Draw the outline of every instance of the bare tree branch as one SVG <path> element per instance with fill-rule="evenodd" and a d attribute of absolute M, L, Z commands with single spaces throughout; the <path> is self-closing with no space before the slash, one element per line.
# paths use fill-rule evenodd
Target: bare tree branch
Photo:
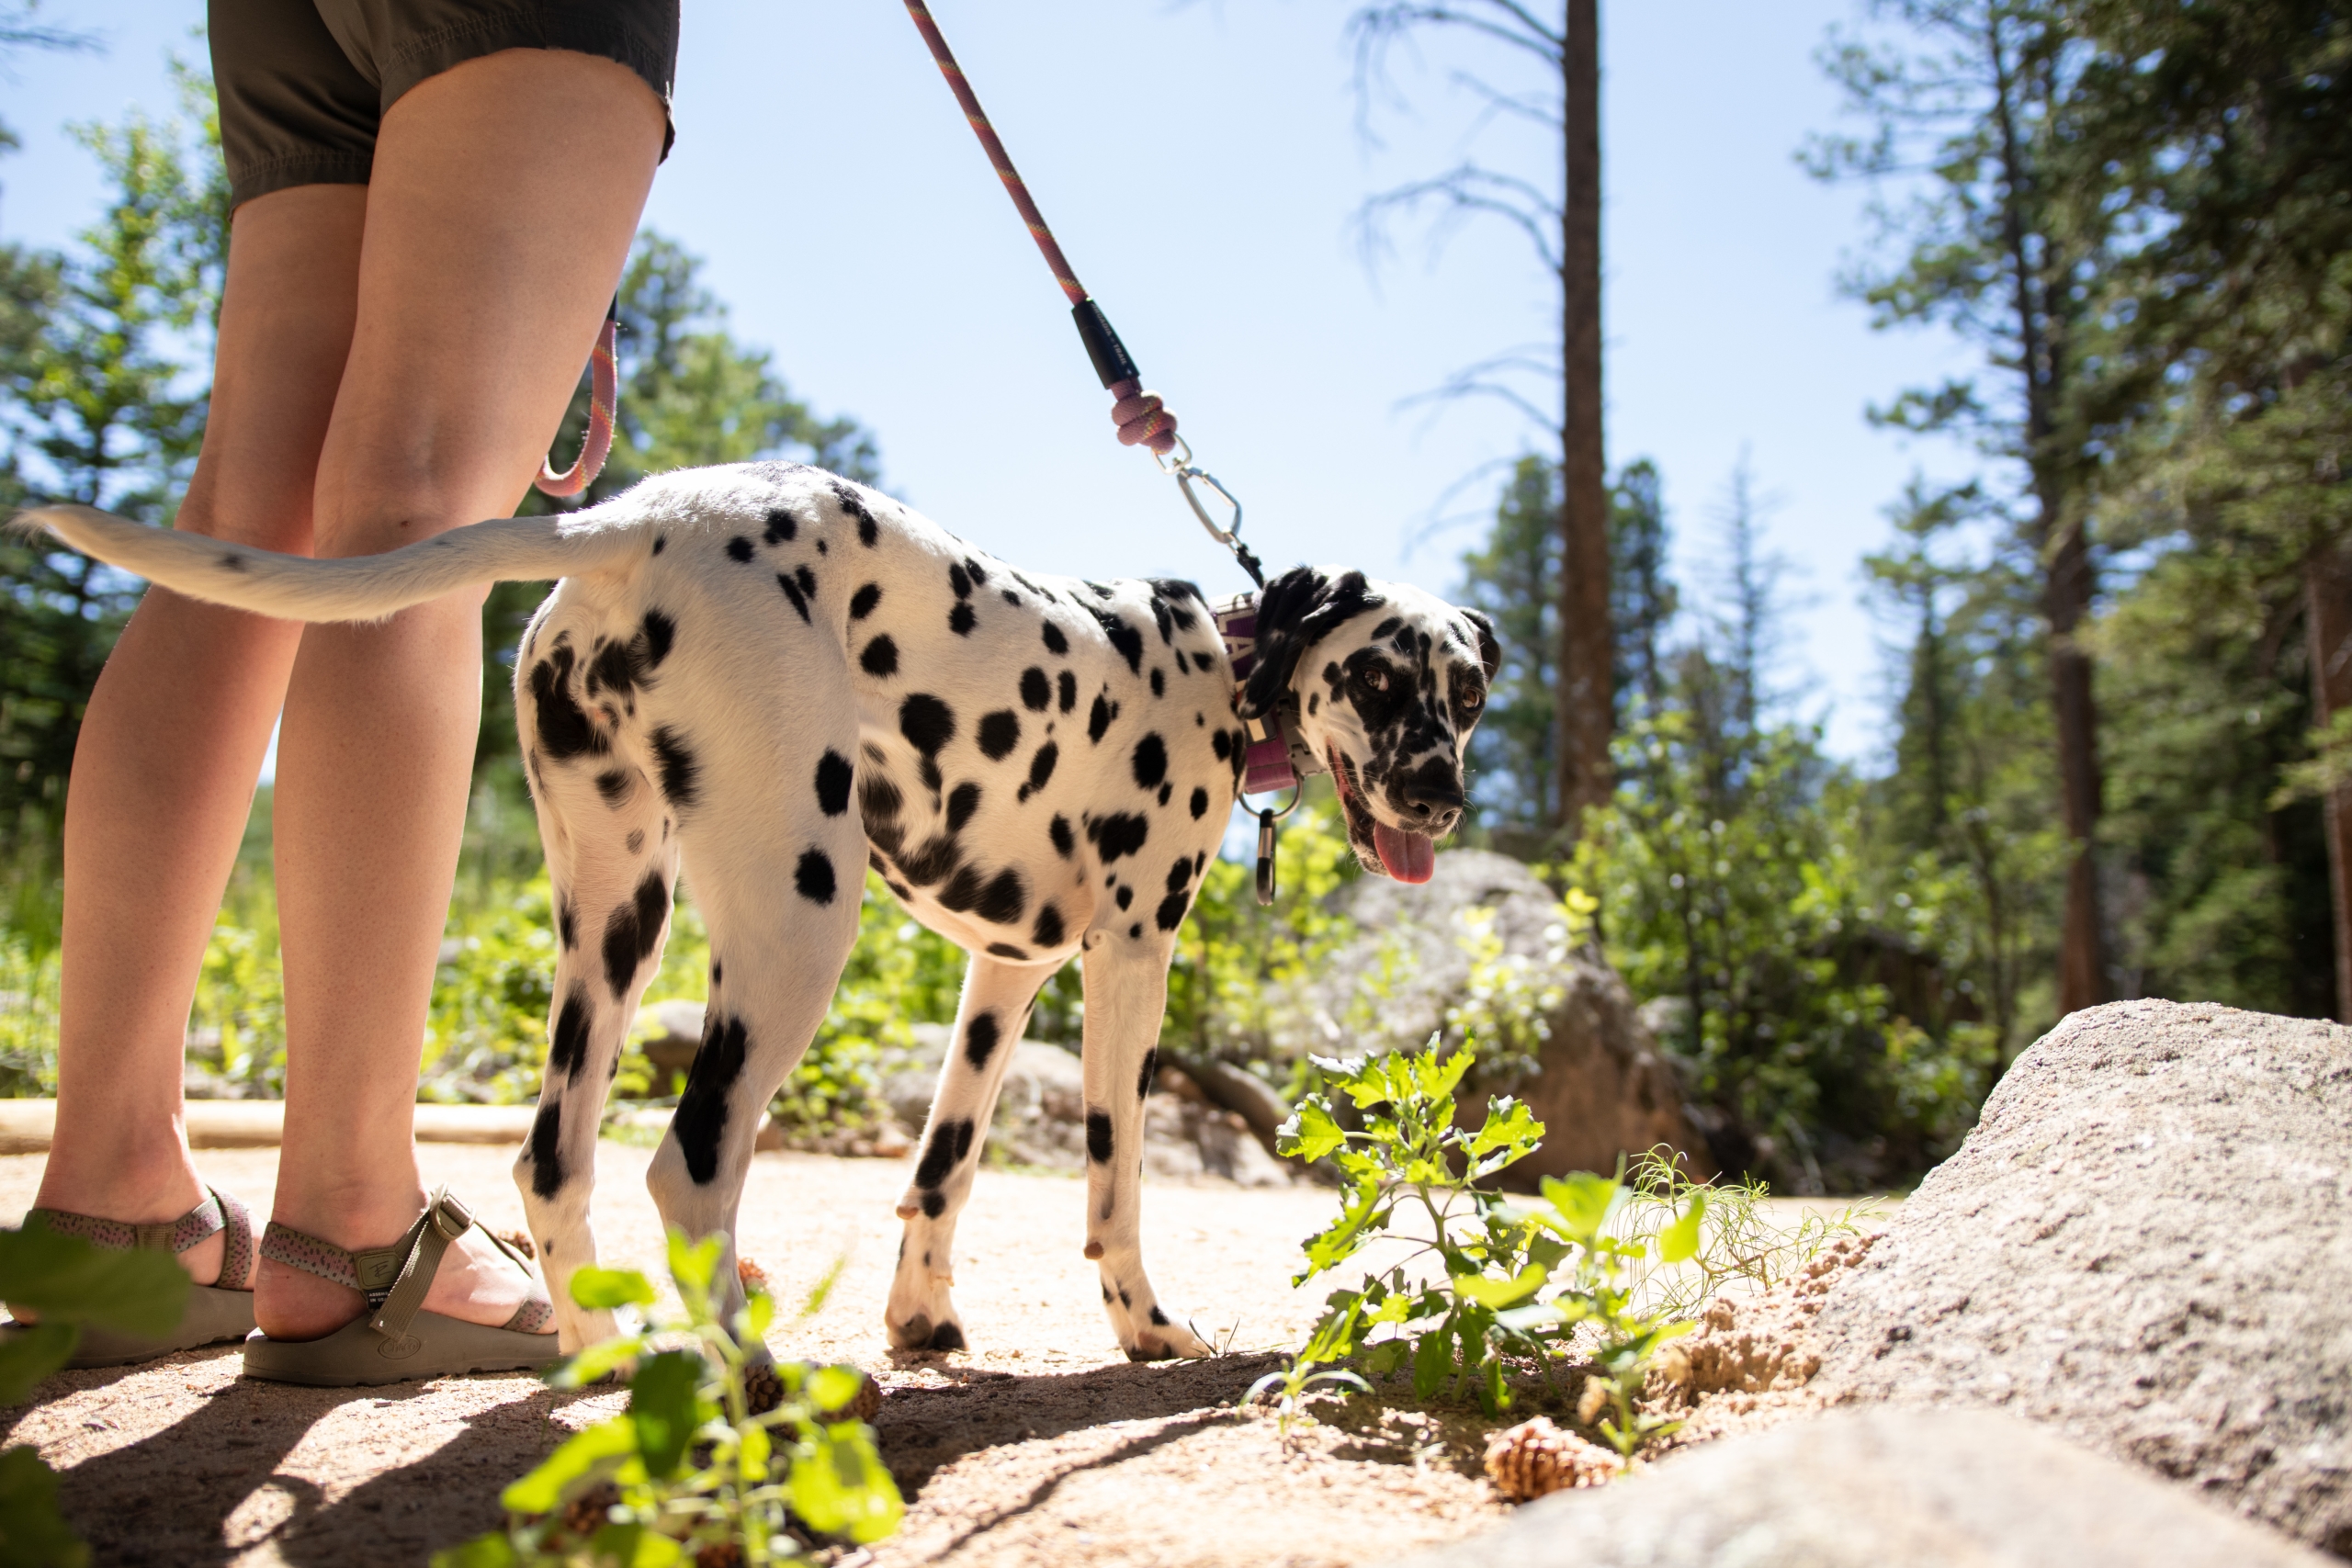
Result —
<path fill-rule="evenodd" d="M 1369 198 L 1357 212 L 1360 244 L 1367 265 L 1374 265 L 1388 246 L 1385 221 L 1391 211 L 1414 209 L 1431 198 L 1443 202 L 1445 210 L 1432 231 L 1431 245 L 1441 249 L 1454 227 L 1468 217 L 1482 213 L 1495 215 L 1518 228 L 1528 239 L 1548 271 L 1557 274 L 1561 264 L 1554 233 L 1561 220 L 1560 205 L 1528 181 L 1469 163 L 1435 178 L 1412 182 Z"/>

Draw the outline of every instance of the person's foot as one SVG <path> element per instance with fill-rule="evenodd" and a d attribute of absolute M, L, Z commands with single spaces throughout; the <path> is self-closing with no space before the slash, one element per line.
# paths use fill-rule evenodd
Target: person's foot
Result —
<path fill-rule="evenodd" d="M 63 1176 L 53 1168 L 46 1173 L 33 1207 L 141 1225 L 173 1223 L 206 1201 L 207 1191 L 192 1165 L 184 1159 L 141 1171 L 89 1172 L 80 1180 Z M 196 1285 L 214 1285 L 221 1278 L 228 1234 L 224 1228 L 175 1257 Z M 9 1311 L 18 1322 L 37 1322 L 37 1314 L 10 1306 Z"/>
<path fill-rule="evenodd" d="M 450 1244 L 428 1289 L 422 1308 L 454 1319 L 495 1327 L 510 1322 L 518 1308 L 542 1290 L 537 1278 L 522 1269 L 477 1225 Z M 293 1341 L 315 1339 L 334 1332 L 359 1317 L 367 1305 L 359 1292 L 264 1257 L 256 1287 L 255 1319 L 263 1333 L 272 1338 Z M 274 1219 L 294 1229 L 355 1251 L 396 1244 L 427 1202 L 420 1190 L 405 1201 L 402 1217 L 390 1220 L 379 1203 L 365 1220 L 292 1210 L 283 1193 Z"/>

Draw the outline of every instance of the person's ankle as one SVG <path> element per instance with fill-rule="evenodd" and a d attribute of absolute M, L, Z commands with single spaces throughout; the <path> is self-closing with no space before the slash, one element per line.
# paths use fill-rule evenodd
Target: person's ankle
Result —
<path fill-rule="evenodd" d="M 69 1142 L 52 1145 L 34 1206 L 135 1224 L 153 1224 L 173 1222 L 204 1201 L 205 1186 L 184 1148 L 175 1139 L 168 1146 L 116 1148 L 100 1158 L 88 1158 Z"/>

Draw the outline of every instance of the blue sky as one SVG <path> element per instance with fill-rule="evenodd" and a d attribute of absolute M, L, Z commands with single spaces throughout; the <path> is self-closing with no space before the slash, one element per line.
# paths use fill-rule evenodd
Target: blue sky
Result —
<path fill-rule="evenodd" d="M 1446 591 L 1476 525 L 1430 535 L 1441 500 L 1461 477 L 1544 438 L 1499 400 L 1402 407 L 1464 365 L 1545 335 L 1553 299 L 1522 240 L 1498 224 L 1465 226 L 1437 254 L 1408 226 L 1383 264 L 1367 267 L 1352 217 L 1366 195 L 1477 156 L 1544 180 L 1545 149 L 1506 123 L 1476 130 L 1476 102 L 1452 83 L 1462 67 L 1511 79 L 1509 63 L 1439 39 L 1394 55 L 1397 101 L 1377 106 L 1363 136 L 1345 27 L 1351 6 L 1333 1 L 934 0 L 933 7 L 1077 268 L 1182 420 L 1197 455 L 1248 503 L 1247 532 L 1271 562 L 1341 561 Z M 741 338 L 767 346 L 798 393 L 876 432 L 888 486 L 946 525 L 1025 565 L 1091 575 L 1184 574 L 1217 594 L 1243 585 L 1148 460 L 1112 440 L 1106 409 L 1056 290 L 899 5 L 685 1 L 675 151 L 657 182 L 646 220 L 700 254 Z M 1786 670 L 1841 756 L 1874 761 L 1883 735 L 1877 628 L 1861 603 L 1858 558 L 1887 536 L 1881 513 L 1916 465 L 1947 477 L 1968 469 L 1968 455 L 1870 429 L 1863 405 L 1962 364 L 1955 345 L 1930 333 L 1874 333 L 1834 278 L 1865 237 L 1863 190 L 1816 186 L 1792 158 L 1808 132 L 1836 127 L 1837 97 L 1810 58 L 1848 0 L 1690 0 L 1677 6 L 1602 3 L 1608 457 L 1660 464 L 1683 578 L 1702 582 L 1715 551 L 1712 513 L 1743 450 L 1771 509 L 1768 542 L 1793 566 Z M 190 51 L 201 0 L 51 1 L 43 16 L 106 36 L 102 57 L 19 56 L 1 112 L 26 145 L 0 165 L 0 236 L 59 245 L 98 210 L 96 168 L 62 133 L 66 121 L 172 107 L 164 51 Z M 1486 503 L 1491 482 L 1461 491 L 1450 511 Z"/>

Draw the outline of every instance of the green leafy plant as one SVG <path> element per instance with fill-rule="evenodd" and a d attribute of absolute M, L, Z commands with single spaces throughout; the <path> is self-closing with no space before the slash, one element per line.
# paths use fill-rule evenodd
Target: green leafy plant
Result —
<path fill-rule="evenodd" d="M 854 1367 L 764 1363 L 756 1348 L 775 1316 L 773 1297 L 755 1289 L 729 1324 L 717 1316 L 714 1280 L 723 1250 L 719 1236 L 695 1243 L 673 1229 L 668 1261 L 683 1311 L 651 1316 L 645 1326 L 584 1348 L 548 1376 L 555 1387 L 578 1387 L 627 1372 L 630 1397 L 627 1412 L 570 1437 L 545 1462 L 501 1494 L 510 1525 L 433 1558 L 435 1568 L 664 1567 L 691 1562 L 760 1564 L 799 1556 L 802 1543 L 787 1530 L 787 1514 L 815 1534 L 867 1544 L 893 1533 L 903 1513 L 900 1497 L 866 1425 L 848 1413 L 865 1379 Z M 658 1302 L 652 1284 L 639 1271 L 589 1267 L 574 1273 L 570 1293 L 582 1307 L 647 1311 Z M 838 1264 L 803 1305 L 804 1319 L 820 1310 L 839 1272 Z M 752 1390 L 774 1377 L 775 1407 L 756 1411 Z"/>
<path fill-rule="evenodd" d="M 1635 1197 L 1621 1180 L 1587 1174 L 1544 1181 L 1541 1201 L 1514 1200 L 1476 1184 L 1535 1150 L 1544 1130 L 1520 1100 L 1492 1098 L 1476 1129 L 1459 1124 L 1455 1090 L 1476 1058 L 1471 1049 L 1442 1052 L 1434 1037 L 1426 1050 L 1342 1061 L 1317 1060 L 1324 1089 L 1305 1098 L 1280 1138 L 1283 1154 L 1335 1165 L 1344 1183 L 1340 1215 L 1307 1241 L 1300 1284 L 1349 1260 L 1375 1240 L 1404 1243 L 1404 1256 L 1327 1299 L 1327 1312 L 1293 1369 L 1351 1359 L 1384 1379 L 1408 1369 L 1417 1398 L 1466 1392 L 1492 1416 L 1514 1403 L 1507 1375 L 1516 1362 L 1549 1376 L 1555 1362 L 1582 1362 L 1588 1393 L 1600 1387 L 1609 1411 L 1584 1414 L 1626 1458 L 1675 1424 L 1642 1414 L 1633 1405 L 1653 1355 L 1693 1325 L 1643 1305 L 1636 1296 L 1653 1265 L 1685 1262 L 1697 1252 L 1707 1199 L 1693 1190 L 1670 1222 L 1650 1233 L 1628 1233 L 1622 1212 Z M 1356 1129 L 1344 1124 L 1332 1091 L 1344 1098 Z"/>
<path fill-rule="evenodd" d="M 22 1230 L 0 1230 L 0 1295 L 17 1311 L 39 1318 L 0 1336 L 0 1406 L 24 1404 L 39 1382 L 64 1365 L 86 1324 L 149 1337 L 166 1335 L 180 1319 L 189 1278 L 171 1255 L 153 1250 L 110 1251 L 52 1231 L 38 1214 Z M 90 1553 L 58 1511 L 58 1480 L 32 1445 L 19 1445 L 0 1453 L 0 1560 L 15 1568 L 85 1568 Z"/>

